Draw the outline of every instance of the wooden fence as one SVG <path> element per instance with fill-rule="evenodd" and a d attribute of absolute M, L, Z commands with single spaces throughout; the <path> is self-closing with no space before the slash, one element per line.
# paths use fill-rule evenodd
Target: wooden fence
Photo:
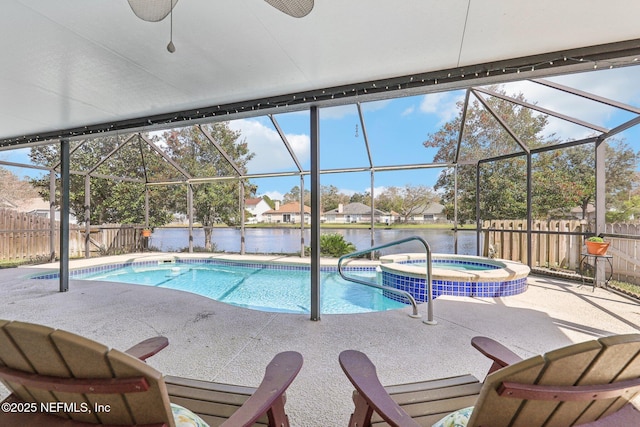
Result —
<path fill-rule="evenodd" d="M 583 249 L 584 236 L 579 233 L 587 232 L 587 226 L 584 221 L 574 220 L 554 220 L 550 221 L 534 221 L 532 237 L 532 267 L 560 268 L 567 270 L 577 271 Z M 0 208 L 0 260 L 9 261 L 45 261 L 51 258 L 50 235 L 50 220 L 43 216 L 17 212 L 10 209 Z M 607 224 L 605 233 L 620 234 L 620 237 L 606 237 L 610 244 L 608 254 L 613 255 L 614 279 L 640 284 L 640 240 L 632 238 L 640 235 L 640 224 Z M 483 231 L 484 255 L 488 256 L 491 250 L 496 257 L 527 262 L 527 245 L 526 220 L 494 220 L 484 222 L 483 228 L 496 231 Z M 114 225 L 91 226 L 89 243 L 92 256 L 114 254 L 130 253 L 142 250 L 143 239 L 141 235 L 142 225 Z M 85 227 L 70 225 L 69 254 L 72 258 L 85 256 Z M 55 256 L 59 256 L 60 248 L 59 225 L 56 221 L 54 236 Z M 561 232 L 574 234 L 556 234 Z"/>
<path fill-rule="evenodd" d="M 607 254 L 613 256 L 613 265 L 614 279 L 631 283 L 640 284 L 640 240 L 622 237 L 605 237 L 610 244 Z M 640 224 L 632 224 L 617 223 L 613 224 L 606 224 L 605 233 L 633 236 L 640 236 Z"/>
<path fill-rule="evenodd" d="M 0 260 L 9 261 L 43 261 L 51 259 L 51 224 L 49 218 L 37 215 L 19 212 L 10 209 L 0 208 Z M 90 251 L 92 255 L 100 255 L 136 252 L 141 249 L 142 239 L 140 235 L 142 227 L 135 225 L 103 225 L 90 227 Z M 85 257 L 85 227 L 71 224 L 69 235 L 69 257 Z M 59 223 L 56 221 L 54 232 L 55 254 L 57 257 L 60 252 Z"/>
<path fill-rule="evenodd" d="M 578 271 L 581 255 L 584 251 L 584 236 L 579 234 L 555 234 L 560 232 L 569 233 L 587 233 L 587 225 L 584 221 L 576 220 L 533 221 L 532 246 L 532 267 L 558 268 L 573 271 Z M 610 244 L 608 254 L 613 256 L 613 279 L 640 284 L 640 241 L 633 237 L 640 237 L 640 224 L 607 224 L 604 233 L 619 234 L 624 236 L 616 237 L 605 237 Z M 498 258 L 503 258 L 527 263 L 527 226 L 525 220 L 493 220 L 484 222 L 483 228 L 497 231 L 483 231 L 484 255 L 488 257 L 491 252 Z"/>

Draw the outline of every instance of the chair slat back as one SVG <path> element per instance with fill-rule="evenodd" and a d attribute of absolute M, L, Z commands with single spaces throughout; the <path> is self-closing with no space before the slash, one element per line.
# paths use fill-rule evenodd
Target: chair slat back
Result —
<path fill-rule="evenodd" d="M 487 377 L 468 426 L 532 426 L 536 425 L 555 426 L 567 426 L 581 424 L 599 419 L 620 409 L 634 395 L 598 400 L 570 401 L 547 401 L 506 397 L 500 396 L 498 391 L 502 382 L 557 386 L 581 386 L 606 384 L 640 377 L 640 335 L 632 334 L 603 338 L 598 340 L 573 345 L 549 352 L 542 356 L 537 356 L 509 366 L 495 372 Z"/>
<path fill-rule="evenodd" d="M 28 373 L 51 377 L 85 379 L 118 379 L 136 377 L 144 377 L 150 386 L 147 391 L 131 393 L 75 393 L 55 391 L 51 388 L 45 389 L 38 387 L 25 386 L 7 381 L 2 382 L 22 401 L 48 404 L 62 401 L 68 405 L 56 414 L 77 421 L 99 424 L 123 425 L 164 423 L 174 426 L 165 385 L 161 374 L 136 358 L 116 350 L 110 350 L 106 347 L 93 341 L 71 333 L 33 324 L 0 320 L 0 365 Z"/>

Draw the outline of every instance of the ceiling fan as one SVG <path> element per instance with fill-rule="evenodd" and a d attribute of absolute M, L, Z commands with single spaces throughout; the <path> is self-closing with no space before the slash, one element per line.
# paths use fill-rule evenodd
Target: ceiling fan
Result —
<path fill-rule="evenodd" d="M 171 13 L 171 24 L 170 41 L 166 49 L 171 53 L 175 52 L 175 47 L 172 40 L 172 12 L 178 0 L 128 0 L 130 6 L 136 16 L 144 21 L 153 22 L 157 22 L 162 20 Z M 297 18 L 301 18 L 309 14 L 314 6 L 314 0 L 264 0 L 270 5 L 288 15 Z"/>
<path fill-rule="evenodd" d="M 129 4 L 136 16 L 143 20 L 150 22 L 157 22 L 163 20 L 172 10 L 175 6 L 178 0 L 128 0 Z M 270 5 L 284 13 L 293 17 L 302 18 L 310 13 L 314 6 L 314 0 L 264 0 Z"/>

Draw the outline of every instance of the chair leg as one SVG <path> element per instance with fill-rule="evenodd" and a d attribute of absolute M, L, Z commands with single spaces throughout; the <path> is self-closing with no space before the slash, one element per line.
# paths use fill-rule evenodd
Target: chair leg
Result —
<path fill-rule="evenodd" d="M 369 406 L 366 400 L 361 395 L 354 391 L 353 399 L 355 406 L 354 411 L 350 418 L 349 427 L 371 427 L 371 418 L 373 413 L 373 409 Z"/>
<path fill-rule="evenodd" d="M 290 427 L 289 421 L 284 409 L 286 397 L 282 396 L 276 400 L 272 406 L 268 411 L 267 414 L 269 421 L 269 427 Z"/>

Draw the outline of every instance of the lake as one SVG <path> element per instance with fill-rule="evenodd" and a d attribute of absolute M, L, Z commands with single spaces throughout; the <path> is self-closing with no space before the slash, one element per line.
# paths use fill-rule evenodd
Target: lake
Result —
<path fill-rule="evenodd" d="M 300 230 L 287 228 L 247 228 L 245 231 L 246 253 L 298 253 L 300 249 Z M 454 253 L 454 233 L 449 229 L 376 229 L 374 233 L 375 245 L 379 245 L 413 236 L 420 236 L 428 242 L 433 252 L 440 253 Z M 149 245 L 165 252 L 180 251 L 188 247 L 188 228 L 156 228 L 150 239 Z M 233 252 L 240 252 L 240 229 L 232 228 L 213 228 L 212 239 L 218 251 Z M 346 241 L 353 243 L 359 251 L 370 247 L 370 229 L 336 229 L 322 228 L 322 233 L 338 233 L 343 235 Z M 465 255 L 476 255 L 476 234 L 475 230 L 458 231 L 458 253 Z M 380 252 L 387 254 L 405 252 L 422 252 L 424 247 L 418 242 L 411 242 L 388 248 Z M 193 231 L 194 239 L 194 247 L 204 247 L 204 231 L 196 227 Z M 305 228 L 304 235 L 305 246 L 309 246 L 310 230 Z"/>

